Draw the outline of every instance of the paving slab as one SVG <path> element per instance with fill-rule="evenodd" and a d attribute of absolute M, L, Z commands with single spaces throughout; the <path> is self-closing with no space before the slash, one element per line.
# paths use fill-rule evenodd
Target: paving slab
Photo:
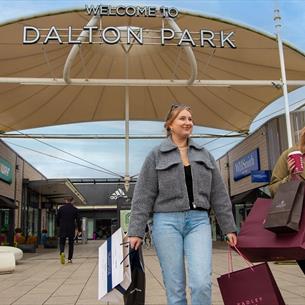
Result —
<path fill-rule="evenodd" d="M 101 240 L 87 242 L 89 244 L 79 244 L 75 246 L 75 252 L 73 264 L 60 265 L 58 250 L 38 248 L 37 253 L 25 253 L 23 259 L 17 264 L 14 273 L 0 275 L 0 305 L 104 305 L 97 298 L 98 264 L 98 247 L 104 242 Z M 305 305 L 305 277 L 296 264 L 285 265 L 269 263 L 271 269 L 287 305 Z M 166 305 L 166 297 L 159 263 L 153 248 L 144 248 L 144 255 L 146 274 L 146 305 Z M 213 248 L 212 305 L 224 305 L 217 283 L 217 277 L 228 272 L 227 251 L 225 243 L 215 242 Z M 238 255 L 233 254 L 233 262 L 234 270 L 248 267 Z"/>

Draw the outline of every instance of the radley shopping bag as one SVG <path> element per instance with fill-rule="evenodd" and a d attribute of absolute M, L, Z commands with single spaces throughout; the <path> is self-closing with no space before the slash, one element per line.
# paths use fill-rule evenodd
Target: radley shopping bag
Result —
<path fill-rule="evenodd" d="M 228 256 L 228 265 L 229 273 L 222 275 L 217 279 L 223 300 L 225 305 L 285 305 L 285 303 L 271 271 L 267 263 L 256 265 L 251 264 L 248 259 L 242 254 L 236 246 L 234 246 L 235 250 L 239 255 L 250 267 L 233 272 L 233 265 L 231 247 L 229 247 Z"/>
<path fill-rule="evenodd" d="M 277 234 L 265 229 L 264 225 L 267 213 L 272 203 L 272 199 L 266 199 L 258 198 L 241 228 L 238 237 L 237 248 L 252 262 L 278 261 L 290 259 L 297 260 L 305 260 L 305 210 L 303 208 L 299 231 L 294 233 L 289 233 Z"/>
<path fill-rule="evenodd" d="M 229 273 L 221 276 L 217 279 L 223 300 L 225 305 L 246 305 L 250 304 L 261 305 L 285 305 L 283 298 L 267 263 L 263 263 L 258 265 Z"/>

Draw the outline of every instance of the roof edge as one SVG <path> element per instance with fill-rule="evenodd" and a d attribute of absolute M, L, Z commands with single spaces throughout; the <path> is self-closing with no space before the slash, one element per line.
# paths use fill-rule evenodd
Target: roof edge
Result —
<path fill-rule="evenodd" d="M 242 28 L 248 30 L 276 41 L 276 35 L 265 32 L 257 29 L 251 26 L 228 19 L 224 19 L 220 17 L 216 16 L 212 16 L 197 12 L 185 10 L 183 9 L 178 12 L 190 16 L 201 17 L 215 21 L 219 21 L 231 25 L 237 26 Z M 74 12 L 79 12 L 84 11 L 84 8 L 75 8 L 71 9 L 61 10 L 57 10 L 46 12 L 39 14 L 29 15 L 24 17 L 18 18 L 4 22 L 5 23 L 0 23 L 0 27 L 12 24 L 18 22 L 42 17 L 62 14 Z M 299 49 L 291 43 L 287 41 L 283 41 L 283 45 L 290 48 L 304 56 L 305 56 L 305 52 Z"/>

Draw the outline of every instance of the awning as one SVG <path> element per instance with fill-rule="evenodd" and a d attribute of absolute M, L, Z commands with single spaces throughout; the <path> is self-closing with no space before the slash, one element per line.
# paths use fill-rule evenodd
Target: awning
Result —
<path fill-rule="evenodd" d="M 258 196 L 259 192 L 260 193 L 258 189 L 252 189 L 239 194 L 232 197 L 231 200 L 232 204 L 236 204 L 248 202 L 254 202 Z"/>
<path fill-rule="evenodd" d="M 131 199 L 134 191 L 135 182 L 130 182 L 128 191 L 127 192 L 124 186 L 124 181 L 118 182 L 108 182 L 95 184 L 93 183 L 74 183 L 72 178 L 73 185 L 83 194 L 87 201 L 87 204 L 90 205 L 102 206 L 104 207 L 116 205 L 120 203 L 124 202 Z"/>
<path fill-rule="evenodd" d="M 28 187 L 42 195 L 54 203 L 60 204 L 64 204 L 64 198 L 68 196 L 72 196 L 74 198 L 76 205 L 82 205 L 86 204 L 86 200 L 82 194 L 76 189 L 69 179 L 49 179 L 45 180 L 37 180 L 28 182 Z"/>
<path fill-rule="evenodd" d="M 17 208 L 17 206 L 14 200 L 11 199 L 7 197 L 3 196 L 0 195 L 0 208 L 6 208 L 13 209 Z"/>
<path fill-rule="evenodd" d="M 190 66 L 185 49 L 176 45 L 177 39 L 161 47 L 159 40 L 144 45 L 134 44 L 127 54 L 123 49 L 127 45 L 99 43 L 82 45 L 81 49 L 70 70 L 71 86 L 63 82 L 63 70 L 72 45 L 55 43 L 22 45 L 22 36 L 24 24 L 46 29 L 52 26 L 67 29 L 69 25 L 76 29 L 81 29 L 86 26 L 91 18 L 83 9 L 41 15 L 0 25 L 1 49 L 0 63 L 1 67 L 0 78 L 0 129 L 6 131 L 80 122 L 115 120 L 125 120 L 125 112 L 126 86 L 130 89 L 128 94 L 130 103 L 129 120 L 150 120 L 163 121 L 166 113 L 172 103 L 180 102 L 192 106 L 194 121 L 198 125 L 242 132 L 249 129 L 251 123 L 258 113 L 284 93 L 276 83 L 281 81 L 281 72 L 276 38 L 245 26 L 218 18 L 185 12 L 181 12 L 175 20 L 180 29 L 188 29 L 192 34 L 206 28 L 215 33 L 234 31 L 235 49 L 229 47 L 219 48 L 203 47 L 197 46 L 192 49 L 196 60 L 197 70 L 196 82 L 192 85 L 172 86 L 173 82 L 188 80 L 190 76 Z M 153 40 L 155 34 L 160 32 L 164 18 L 104 16 L 99 23 L 103 29 L 110 27 L 123 28 L 127 26 L 135 28 L 143 28 L 145 33 Z M 304 80 L 305 70 L 305 55 L 291 45 L 284 44 L 286 72 L 288 81 Z M 258 87 L 248 85 L 247 81 L 260 81 L 265 84 Z M 216 80 L 226 84 L 209 86 L 202 83 Z M 168 81 L 164 86 L 153 84 Z M 125 86 L 125 78 L 132 82 Z M 287 89 L 294 90 L 298 85 L 291 86 Z M 233 82 L 247 82 L 241 85 Z M 171 26 L 165 22 L 165 28 Z M 95 86 L 93 81 L 100 82 Z M 120 80 L 119 85 L 114 80 Z M 144 87 L 140 82 L 146 82 Z M 128 53 L 128 66 L 126 59 Z"/>
<path fill-rule="evenodd" d="M 124 186 L 124 181 L 120 181 L 116 179 L 104 181 L 96 179 L 49 179 L 45 180 L 41 180 L 31 181 L 28 183 L 28 187 L 39 193 L 54 203 L 61 204 L 64 202 L 64 197 L 69 196 L 73 196 L 76 205 L 81 206 L 96 205 L 104 208 L 117 206 L 117 204 L 131 199 L 135 185 L 134 181 L 130 182 L 129 189 L 127 192 Z"/>

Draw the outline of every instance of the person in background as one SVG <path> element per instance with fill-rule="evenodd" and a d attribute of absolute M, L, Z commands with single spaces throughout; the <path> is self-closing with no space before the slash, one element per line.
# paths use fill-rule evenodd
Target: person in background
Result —
<path fill-rule="evenodd" d="M 41 243 L 44 247 L 46 243 L 48 238 L 48 233 L 47 229 L 43 229 L 41 235 Z"/>
<path fill-rule="evenodd" d="M 81 230 L 81 225 L 78 210 L 73 204 L 73 197 L 65 197 L 65 204 L 59 208 L 56 218 L 56 222 L 59 227 L 60 247 L 60 262 L 65 265 L 65 254 L 64 252 L 65 248 L 66 238 L 68 238 L 69 244 L 68 259 L 68 263 L 72 263 L 73 254 L 74 248 L 74 240 L 76 227 L 79 233 Z"/>
<path fill-rule="evenodd" d="M 97 238 L 97 234 L 95 230 L 93 233 L 93 240 L 96 240 Z"/>
<path fill-rule="evenodd" d="M 293 159 L 291 158 L 288 159 L 288 154 L 294 151 L 301 151 L 303 154 L 303 161 L 305 157 L 305 127 L 300 130 L 299 144 L 289 148 L 282 153 L 276 163 L 272 172 L 271 181 L 269 185 L 269 189 L 271 193 L 272 198 L 273 198 L 278 189 L 279 185 L 283 183 L 291 180 L 292 175 L 297 175 L 299 179 L 305 180 L 305 170 L 301 173 L 294 174 L 295 163 Z M 296 261 L 305 275 L 305 260 Z"/>
<path fill-rule="evenodd" d="M 190 107 L 183 105 L 172 105 L 169 111 L 164 125 L 167 132 L 167 138 L 150 152 L 143 164 L 135 189 L 132 201 L 132 207 L 128 235 L 131 248 L 138 249 L 142 243 L 146 225 L 151 213 L 153 213 L 152 235 L 155 248 L 159 259 L 167 295 L 167 305 L 186 305 L 186 280 L 185 259 L 186 257 L 192 301 L 192 305 L 211 305 L 211 273 L 212 243 L 209 210 L 214 209 L 218 222 L 230 245 L 233 246 L 237 244 L 236 227 L 233 216 L 231 203 L 223 181 L 214 159 L 208 151 L 190 138 L 193 127 L 192 113 Z"/>

